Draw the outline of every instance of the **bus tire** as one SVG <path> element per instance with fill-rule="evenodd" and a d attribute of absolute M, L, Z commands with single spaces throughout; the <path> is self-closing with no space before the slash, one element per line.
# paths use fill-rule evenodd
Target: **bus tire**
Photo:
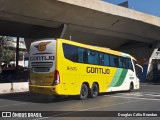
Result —
<path fill-rule="evenodd" d="M 88 90 L 88 86 L 87 85 L 83 83 L 81 87 L 81 89 L 79 97 L 81 100 L 86 99 L 88 96 L 88 92 L 89 92 Z"/>
<path fill-rule="evenodd" d="M 99 88 L 97 83 L 93 83 L 92 86 L 90 93 L 91 98 L 96 98 L 98 96 L 99 92 Z"/>
<path fill-rule="evenodd" d="M 134 91 L 134 85 L 131 81 L 129 91 L 132 92 Z"/>

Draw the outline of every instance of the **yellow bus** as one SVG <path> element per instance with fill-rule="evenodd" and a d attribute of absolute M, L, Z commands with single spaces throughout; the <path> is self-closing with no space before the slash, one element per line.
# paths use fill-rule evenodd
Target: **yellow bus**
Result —
<path fill-rule="evenodd" d="M 87 45 L 75 42 L 69 40 L 59 39 L 45 40 L 36 41 L 32 43 L 30 49 L 30 58 L 29 62 L 30 72 L 29 88 L 31 92 L 36 93 L 52 95 L 56 96 L 71 95 L 78 95 L 80 99 L 84 99 L 90 96 L 93 98 L 97 97 L 99 93 L 117 91 L 129 90 L 131 91 L 135 89 L 139 89 L 139 80 L 136 74 L 136 61 L 133 57 L 128 54 L 116 51 L 106 48 Z"/>

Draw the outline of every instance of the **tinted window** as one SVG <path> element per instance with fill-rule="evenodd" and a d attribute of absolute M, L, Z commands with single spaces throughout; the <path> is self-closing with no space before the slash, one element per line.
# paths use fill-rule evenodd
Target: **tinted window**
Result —
<path fill-rule="evenodd" d="M 120 57 L 119 57 L 118 61 L 119 59 L 119 67 L 122 68 L 123 68 L 123 66 L 124 58 Z"/>
<path fill-rule="evenodd" d="M 126 61 L 126 69 L 129 69 L 129 59 L 125 59 Z"/>
<path fill-rule="evenodd" d="M 103 65 L 109 66 L 109 55 L 108 54 L 100 53 L 100 64 Z"/>
<path fill-rule="evenodd" d="M 119 67 L 119 64 L 118 57 L 113 55 L 110 55 L 110 66 L 117 67 Z"/>
<path fill-rule="evenodd" d="M 64 43 L 63 45 L 63 49 L 65 58 L 70 60 L 74 62 L 84 63 L 100 65 L 116 67 L 122 68 L 129 69 L 133 70 L 133 66 L 131 60 L 131 59 L 123 57 L 112 55 L 105 53 L 101 53 L 97 51 L 91 50 L 84 48 L 79 47 L 67 44 Z"/>
<path fill-rule="evenodd" d="M 133 66 L 130 58 L 129 60 L 129 69 L 133 70 Z"/>
<path fill-rule="evenodd" d="M 88 63 L 88 54 L 86 49 L 82 48 L 78 48 L 78 62 L 83 63 Z"/>
<path fill-rule="evenodd" d="M 63 44 L 63 49 L 65 58 L 66 58 L 72 61 L 77 62 L 77 56 L 78 58 L 77 53 L 77 47 L 71 45 L 65 44 Z"/>
<path fill-rule="evenodd" d="M 88 50 L 88 63 L 93 64 L 99 64 L 99 61 L 98 52 L 90 50 Z"/>

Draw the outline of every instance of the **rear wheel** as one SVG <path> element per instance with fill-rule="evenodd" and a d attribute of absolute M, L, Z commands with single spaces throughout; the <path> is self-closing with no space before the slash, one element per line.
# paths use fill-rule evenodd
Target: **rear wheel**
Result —
<path fill-rule="evenodd" d="M 88 86 L 86 84 L 82 84 L 79 98 L 82 100 L 87 98 L 88 96 Z"/>
<path fill-rule="evenodd" d="M 99 93 L 99 89 L 97 84 L 95 83 L 93 83 L 92 86 L 90 95 L 92 98 L 96 98 L 97 97 Z"/>

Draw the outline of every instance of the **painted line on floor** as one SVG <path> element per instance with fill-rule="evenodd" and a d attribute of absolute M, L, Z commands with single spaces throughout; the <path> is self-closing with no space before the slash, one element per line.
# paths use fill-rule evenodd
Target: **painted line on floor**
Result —
<path fill-rule="evenodd" d="M 148 100 L 153 101 L 151 100 L 160 101 L 160 99 L 152 98 L 144 98 L 132 97 L 120 96 L 109 96 L 111 97 L 115 97 L 124 98 L 128 98 L 137 99 L 144 100 Z M 103 95 L 107 97 L 109 95 Z"/>

